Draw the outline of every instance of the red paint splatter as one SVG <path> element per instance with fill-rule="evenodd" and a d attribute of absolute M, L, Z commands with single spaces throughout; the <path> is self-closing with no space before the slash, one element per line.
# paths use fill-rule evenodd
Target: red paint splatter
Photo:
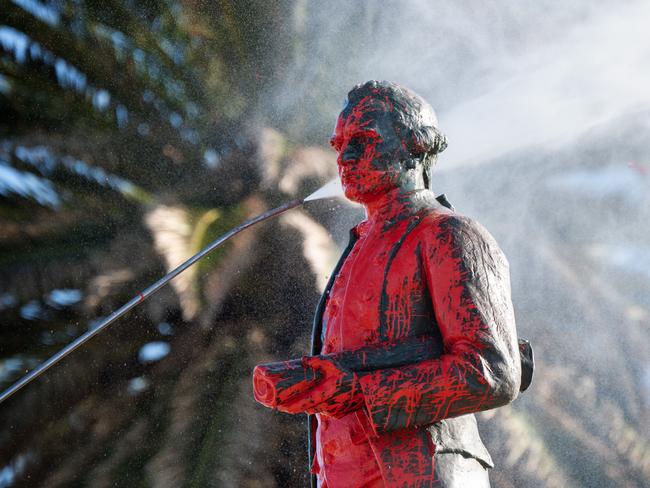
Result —
<path fill-rule="evenodd" d="M 627 166 L 641 175 L 641 176 L 646 177 L 648 176 L 648 168 L 645 166 L 631 161 L 627 163 Z"/>

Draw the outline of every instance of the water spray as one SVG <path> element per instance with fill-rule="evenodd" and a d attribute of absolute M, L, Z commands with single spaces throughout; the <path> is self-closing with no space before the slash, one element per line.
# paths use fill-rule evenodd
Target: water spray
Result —
<path fill-rule="evenodd" d="M 267 211 L 253 218 L 248 220 L 219 237 L 210 244 L 154 283 L 139 293 L 129 301 L 102 320 L 90 330 L 86 332 L 28 373 L 0 394 L 0 404 L 92 338 L 130 310 L 140 304 L 181 273 L 211 252 L 242 231 L 254 225 L 269 219 L 301 205 L 309 201 L 342 196 L 343 192 L 339 180 L 334 179 L 305 198 L 291 200 L 276 208 Z"/>

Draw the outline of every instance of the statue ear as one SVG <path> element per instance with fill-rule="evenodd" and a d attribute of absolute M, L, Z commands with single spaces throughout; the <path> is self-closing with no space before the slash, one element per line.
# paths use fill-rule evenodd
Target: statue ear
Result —
<path fill-rule="evenodd" d="M 406 129 L 403 134 L 400 134 L 405 145 L 410 155 L 414 157 L 418 157 L 422 152 L 419 142 L 418 138 L 418 134 L 414 130 L 410 129 Z"/>

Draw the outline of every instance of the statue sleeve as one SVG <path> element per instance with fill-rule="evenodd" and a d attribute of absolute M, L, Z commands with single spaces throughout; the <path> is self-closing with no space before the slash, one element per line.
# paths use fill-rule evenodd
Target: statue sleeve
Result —
<path fill-rule="evenodd" d="M 426 220 L 420 224 L 428 227 L 419 230 L 422 266 L 444 347 L 442 356 L 399 368 L 387 368 L 359 375 L 361 389 L 371 426 L 376 434 L 398 429 L 425 426 L 443 419 L 498 407 L 508 403 L 517 396 L 521 379 L 521 369 L 511 297 L 508 263 L 492 236 L 479 224 L 467 218 L 453 215 L 445 215 L 432 221 Z"/>

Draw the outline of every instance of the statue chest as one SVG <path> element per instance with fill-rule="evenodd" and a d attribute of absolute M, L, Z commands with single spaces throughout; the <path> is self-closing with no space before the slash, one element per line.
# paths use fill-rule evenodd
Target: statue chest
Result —
<path fill-rule="evenodd" d="M 370 232 L 358 239 L 342 265 L 328 293 L 323 318 L 323 353 L 338 352 L 413 336 L 438 333 L 435 322 L 418 240 L 409 235 L 414 226 L 412 221 L 407 221 L 382 232 Z"/>

